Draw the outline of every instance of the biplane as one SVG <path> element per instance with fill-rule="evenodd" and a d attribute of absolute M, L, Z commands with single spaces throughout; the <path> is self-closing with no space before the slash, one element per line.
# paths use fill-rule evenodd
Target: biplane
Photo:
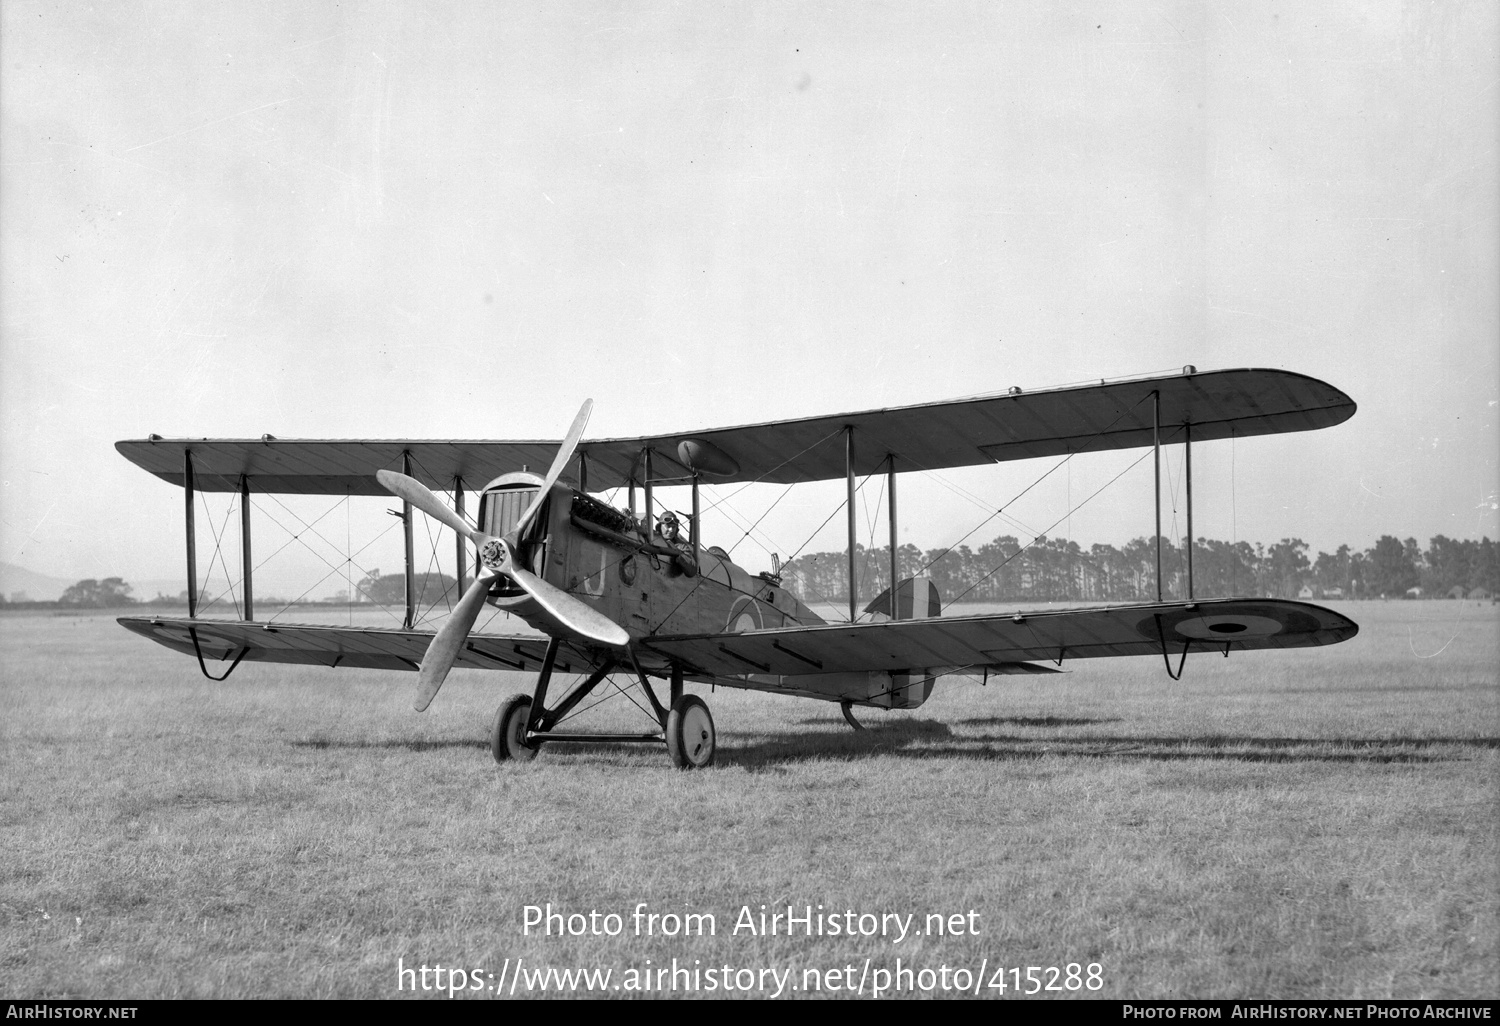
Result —
<path fill-rule="evenodd" d="M 1358 626 L 1339 613 L 1300 601 L 1264 598 L 1194 599 L 1191 545 L 1187 546 L 1187 596 L 1166 602 L 1161 586 L 1161 446 L 1181 443 L 1185 454 L 1188 538 L 1192 538 L 1192 442 L 1317 429 L 1342 423 L 1357 409 L 1350 397 L 1323 381 L 1281 370 L 1243 369 L 1203 372 L 1187 366 L 1182 373 L 843 414 L 641 437 L 583 440 L 592 403 L 586 401 L 563 441 L 362 441 L 257 439 L 195 440 L 152 437 L 116 443 L 123 456 L 186 493 L 188 617 L 124 616 L 122 626 L 178 651 L 229 664 L 223 679 L 243 660 L 418 671 L 416 710 L 425 710 L 454 666 L 537 673 L 533 690 L 499 706 L 489 737 L 496 761 L 532 759 L 543 743 L 659 742 L 682 769 L 710 765 L 717 747 L 714 720 L 703 698 L 684 689 L 688 683 L 736 687 L 837 703 L 856 730 L 855 708 L 913 709 L 927 700 L 938 677 L 955 672 L 991 675 L 1053 672 L 1065 659 L 1158 656 L 1179 676 L 1189 651 L 1223 652 L 1327 645 L 1354 637 Z M 1155 602 L 987 615 L 944 615 L 930 579 L 897 575 L 897 476 L 904 473 L 1149 446 L 1157 460 L 1157 593 Z M 406 550 L 406 619 L 400 629 L 255 621 L 252 596 L 249 508 L 251 491 L 276 494 L 395 495 L 402 500 Z M 777 570 L 752 574 L 700 538 L 700 483 L 837 481 L 848 485 L 849 617 L 830 622 L 785 586 Z M 241 493 L 244 616 L 229 621 L 197 615 L 194 491 Z M 413 626 L 412 509 L 419 510 L 455 531 L 462 596 L 436 631 Z M 856 477 L 887 474 L 892 585 L 860 609 L 854 567 Z M 589 733 L 558 729 L 566 716 L 616 673 L 641 690 L 656 723 L 643 733 Z M 656 518 L 655 489 L 669 485 L 691 488 L 685 538 L 672 515 Z M 500 634 L 473 629 L 486 605 L 509 611 L 540 633 Z M 486 481 L 472 523 L 463 513 L 466 482 Z M 548 694 L 556 670 L 581 678 L 559 698 Z M 628 494 L 623 509 L 600 496 Z M 454 509 L 433 490 L 452 490 Z"/>

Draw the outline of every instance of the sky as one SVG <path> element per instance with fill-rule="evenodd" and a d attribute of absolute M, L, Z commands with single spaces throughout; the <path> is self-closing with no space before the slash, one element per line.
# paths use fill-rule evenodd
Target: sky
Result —
<path fill-rule="evenodd" d="M 1367 548 L 1380 536 L 1500 538 L 1500 84 L 1500 7 L 1481 2 L 688 4 L 520 3 L 4 3 L 0 17 L 0 560 L 59 577 L 171 578 L 183 569 L 181 492 L 125 462 L 112 443 L 147 436 L 560 438 L 584 398 L 596 400 L 589 437 L 687 430 L 1172 370 L 1259 366 L 1295 370 L 1333 383 L 1360 404 L 1354 419 L 1326 431 L 1193 447 L 1195 533 L 1217 538 Z M 1033 532 L 1118 544 L 1153 532 L 1149 457 L 1070 515 L 1142 454 L 1130 452 L 900 478 L 901 537 L 926 549 L 952 543 L 1008 503 L 969 543 Z M 759 570 L 777 553 L 841 547 L 843 516 L 813 534 L 843 496 L 836 486 L 753 489 L 730 499 L 742 527 L 775 506 L 735 557 Z M 281 546 L 301 519 L 388 532 L 382 501 L 356 511 L 268 503 L 255 541 Z M 1165 453 L 1167 533 L 1184 530 L 1180 451 Z M 878 478 L 861 492 L 862 541 L 884 542 Z M 737 542 L 735 521 L 705 519 L 706 541 Z M 358 565 L 399 569 L 399 540 Z M 328 564 L 289 546 L 295 569 L 321 574 Z"/>

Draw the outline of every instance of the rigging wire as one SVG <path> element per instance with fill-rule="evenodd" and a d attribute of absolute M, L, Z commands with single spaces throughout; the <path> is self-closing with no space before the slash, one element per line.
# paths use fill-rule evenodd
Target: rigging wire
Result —
<path fill-rule="evenodd" d="M 307 521 L 276 497 L 275 493 L 265 492 L 260 494 L 268 496 L 302 527 L 302 533 L 310 533 L 335 553 L 339 553 L 339 547 L 316 529 L 318 524 L 331 515 L 347 497 L 337 500 L 326 510 L 311 522 Z M 309 551 L 323 559 L 327 563 L 326 557 L 322 557 L 300 534 L 292 531 L 272 517 L 274 522 L 291 536 L 290 540 L 300 541 Z M 272 553 L 258 564 L 256 570 L 268 562 L 276 553 Z M 269 516 L 265 507 L 261 506 L 260 509 Z"/>
<path fill-rule="evenodd" d="M 226 585 L 225 589 L 201 605 L 203 609 L 208 609 L 229 594 L 236 611 L 236 619 L 240 619 L 239 603 L 233 592 L 235 583 L 222 552 L 222 536 L 227 530 L 227 523 L 235 508 L 233 497 L 226 508 L 223 520 L 218 530 L 214 528 L 212 512 L 208 505 L 206 493 L 200 491 L 199 496 L 208 526 L 215 542 L 214 552 L 205 571 L 200 593 L 206 596 L 213 571 L 214 562 L 218 562 L 223 568 Z"/>
<path fill-rule="evenodd" d="M 999 516 L 1015 526 L 1020 527 L 1024 533 L 1033 535 L 1033 542 L 1023 547 L 1022 551 L 1034 544 L 1035 540 L 1047 532 L 1037 532 L 1014 518 L 1003 513 L 1005 508 L 1013 504 L 1062 466 L 1068 465 L 1073 457 L 1086 450 L 1095 439 L 1103 436 L 1115 427 L 1127 414 L 1132 412 L 1150 397 L 1150 392 L 1128 407 L 1122 409 L 1110 423 L 1085 440 L 1059 462 L 1035 480 L 1007 503 L 1001 505 L 983 521 L 956 542 L 944 549 L 935 557 L 927 562 L 918 572 L 920 575 L 992 520 Z M 940 475 L 908 456 L 898 453 L 897 456 L 916 465 L 919 470 L 927 471 L 958 494 L 964 494 L 982 508 L 989 509 L 989 505 L 983 502 L 976 496 L 948 483 Z M 1098 571 L 1102 570 L 1093 558 L 1080 552 L 1074 558 Z M 1125 472 L 1123 471 L 1110 480 L 1110 484 Z M 1001 567 L 1013 559 L 1014 555 L 1005 560 Z M 1126 470 L 1133 468 L 1140 460 L 1128 466 Z M 1057 525 L 1055 521 L 1047 530 Z M 1081 508 L 1087 501 L 1075 508 Z M 962 594 L 968 594 L 972 587 Z M 1070 500 L 1070 482 L 1069 484 L 1069 502 Z M 988 578 L 988 573 L 981 581 Z"/>
<path fill-rule="evenodd" d="M 1022 547 L 1014 554 L 1003 561 L 997 566 L 976 581 L 967 589 L 948 602 L 957 602 L 1010 562 L 1027 551 L 1043 535 L 1038 535 L 1033 541 Z M 1075 509 L 1080 509 L 1131 469 L 1140 464 L 1151 453 L 1147 452 L 1117 474 L 1077 506 Z M 1050 530 L 1065 518 L 1061 517 L 1046 529 Z"/>
<path fill-rule="evenodd" d="M 652 711 L 648 710 L 637 701 L 630 691 L 620 686 L 612 673 L 605 678 L 616 691 L 608 693 L 584 706 L 571 711 L 565 716 L 558 720 L 553 729 L 570 720 L 581 715 L 611 699 L 617 694 L 623 695 L 660 730 L 661 724 Z"/>
<path fill-rule="evenodd" d="M 701 512 L 706 512 L 715 508 L 719 504 L 735 497 L 748 488 L 763 481 L 772 474 L 814 449 L 843 434 L 843 428 L 839 427 L 766 471 L 754 479 L 742 483 L 738 489 L 714 503 Z"/>
<path fill-rule="evenodd" d="M 418 599 L 426 596 L 431 574 L 435 566 L 441 583 L 443 577 L 440 558 L 437 551 L 437 539 L 433 536 L 432 519 L 423 511 L 423 522 L 430 549 L 429 560 Z M 442 592 L 426 605 L 416 623 L 421 624 L 431 622 L 440 601 L 446 606 L 446 612 L 451 614 L 453 606 L 452 596 L 457 588 L 457 578 L 461 576 L 462 566 L 456 570 L 453 586 L 443 584 Z M 438 476 L 429 470 L 418 456 L 410 455 L 412 468 L 421 472 L 436 481 Z M 455 497 L 449 502 L 449 509 L 454 511 L 457 503 L 457 488 L 447 490 Z M 466 513 L 463 518 L 466 523 L 471 523 Z M 422 512 L 413 506 L 414 512 Z"/>
<path fill-rule="evenodd" d="M 279 520 L 265 506 L 258 506 L 262 514 L 290 537 L 262 560 L 254 569 L 258 570 L 294 542 L 299 542 L 310 553 L 332 569 L 332 573 L 326 574 L 297 598 L 272 615 L 272 619 L 303 598 L 319 585 L 338 572 L 344 571 L 347 579 L 348 569 L 351 565 L 368 577 L 374 572 L 366 569 L 353 559 L 382 539 L 394 529 L 394 523 L 338 564 L 332 563 L 320 552 Z M 340 503 L 348 504 L 348 495 L 338 501 L 310 524 L 270 493 L 266 493 L 294 520 L 337 553 L 339 549 L 314 529 L 316 525 L 340 507 Z M 352 625 L 353 586 L 350 582 L 351 620 Z M 389 609 L 383 604 L 377 604 L 384 608 Z"/>
<path fill-rule="evenodd" d="M 868 527 L 866 547 L 867 559 L 860 561 L 860 565 L 869 562 L 868 554 L 874 550 L 874 533 L 879 511 L 884 494 L 886 483 L 885 474 L 880 476 L 880 484 L 873 513 L 871 513 L 869 503 L 865 503 Z M 874 583 L 878 584 L 880 571 L 879 560 L 869 567 L 869 573 L 876 578 Z M 895 582 L 891 581 L 891 587 L 894 588 Z M 870 590 L 874 590 L 873 584 Z"/>
<path fill-rule="evenodd" d="M 790 492 L 795 485 L 790 483 L 778 498 L 749 527 L 745 529 L 744 534 L 726 551 L 731 555 L 744 540 L 750 538 L 763 548 L 768 554 L 772 554 L 773 550 L 769 549 L 757 538 L 751 538 L 751 534 L 770 513 Z M 732 521 L 736 519 L 724 510 L 720 513 Z M 772 545 L 776 544 L 773 539 L 766 538 Z M 734 509 L 729 507 L 726 499 L 725 503 L 726 509 Z M 737 515 L 740 511 L 734 510 Z M 735 526 L 740 526 L 737 521 Z"/>
<path fill-rule="evenodd" d="M 331 569 L 297 596 L 281 606 L 269 619 L 273 621 L 288 609 L 299 603 L 324 582 L 342 572 L 345 576 L 347 588 L 347 617 L 351 627 L 354 601 L 354 590 L 349 572 L 351 566 L 361 571 L 367 579 L 377 570 L 367 571 L 353 558 L 378 542 L 393 530 L 395 525 L 391 524 L 351 555 L 347 550 L 352 544 L 352 529 L 349 525 L 351 505 L 349 494 L 344 496 L 309 525 L 309 524 L 272 494 L 272 498 L 294 519 L 326 544 L 337 549 L 313 527 L 343 505 L 346 512 L 346 544 L 344 560 L 337 564 L 332 563 L 297 534 L 290 530 L 262 506 L 260 512 L 289 535 L 289 539 L 258 564 L 256 570 L 297 540 L 313 555 L 322 561 Z M 404 619 L 396 616 L 389 606 L 383 603 L 372 603 L 399 623 L 404 623 Z"/>
<path fill-rule="evenodd" d="M 700 573 L 698 580 L 695 584 L 673 608 L 659 623 L 657 629 L 666 624 L 672 615 L 686 603 L 707 580 L 707 576 Z M 823 523 L 803 544 L 802 548 L 805 548 L 822 529 L 847 503 L 847 498 L 840 503 Z M 856 494 L 863 489 L 864 485 L 868 480 L 867 477 L 866 482 L 862 482 L 856 489 Z M 794 556 L 786 562 L 791 563 Z M 800 554 L 801 549 L 797 550 Z M 656 633 L 653 629 L 652 634 Z"/>

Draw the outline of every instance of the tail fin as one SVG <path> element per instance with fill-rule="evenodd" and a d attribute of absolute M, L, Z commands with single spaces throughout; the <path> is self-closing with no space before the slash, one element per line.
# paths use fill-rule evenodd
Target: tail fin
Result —
<path fill-rule="evenodd" d="M 896 607 L 901 620 L 920 619 L 940 616 L 941 611 L 941 597 L 934 583 L 927 575 L 899 580 L 896 590 Z M 921 705 L 931 693 L 935 679 L 926 672 L 920 671 L 889 675 L 889 683 L 880 697 L 872 703 L 887 708 L 914 708 Z M 887 589 L 866 607 L 863 621 L 878 622 L 891 619 L 891 590 Z"/>
<path fill-rule="evenodd" d="M 938 590 L 929 576 L 902 579 L 897 585 L 896 596 L 897 619 L 903 620 L 936 617 L 941 614 L 941 600 Z M 891 620 L 891 589 L 883 592 L 865 608 L 865 619 L 869 621 Z"/>

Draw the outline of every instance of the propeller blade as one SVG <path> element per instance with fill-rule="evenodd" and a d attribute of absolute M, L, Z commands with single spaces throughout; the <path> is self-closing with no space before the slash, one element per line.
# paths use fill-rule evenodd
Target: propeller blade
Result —
<path fill-rule="evenodd" d="M 582 405 L 549 470 L 544 482 L 532 503 L 518 520 L 509 537 L 517 539 L 522 535 L 570 460 L 583 434 L 592 410 L 592 399 L 586 399 Z"/>
<path fill-rule="evenodd" d="M 625 647 L 629 642 L 629 635 L 617 624 L 580 600 L 511 563 L 504 572 L 522 588 L 554 619 L 567 630 L 600 643 L 616 647 Z"/>
<path fill-rule="evenodd" d="M 476 543 L 482 542 L 485 536 L 476 531 L 424 484 L 409 476 L 382 468 L 375 473 L 381 485 L 400 498 L 419 509 L 430 517 L 443 523 L 467 539 Z"/>
<path fill-rule="evenodd" d="M 437 693 L 452 667 L 483 607 L 487 593 L 495 578 L 491 576 L 476 579 L 466 591 L 431 641 L 420 665 L 418 693 L 413 708 L 419 712 L 425 711 Z"/>

